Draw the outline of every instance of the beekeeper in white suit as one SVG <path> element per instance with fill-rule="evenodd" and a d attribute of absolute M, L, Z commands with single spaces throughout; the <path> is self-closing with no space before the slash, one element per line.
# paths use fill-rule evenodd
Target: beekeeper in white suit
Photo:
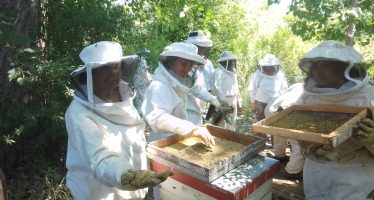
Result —
<path fill-rule="evenodd" d="M 287 79 L 285 75 L 280 68 L 281 61 L 272 54 L 266 54 L 263 58 L 259 60 L 258 67 L 256 71 L 251 77 L 249 85 L 249 96 L 251 101 L 251 105 L 252 109 L 256 111 L 256 120 L 258 121 L 265 118 L 264 111 L 266 106 L 273 98 L 277 97 L 285 91 L 288 87 Z"/>
<path fill-rule="evenodd" d="M 213 87 L 214 81 L 214 72 L 215 70 L 212 63 L 206 56 L 208 49 L 212 47 L 213 43 L 203 31 L 199 30 L 191 32 L 185 42 L 193 44 L 198 47 L 198 54 L 206 60 L 206 64 L 198 64 L 190 71 L 190 75 L 197 77 L 193 88 L 188 95 L 187 108 L 188 120 L 197 125 L 201 125 L 203 121 L 203 117 L 207 110 L 207 102 L 217 107 L 220 107 L 220 104 L 217 98 L 210 93 Z"/>
<path fill-rule="evenodd" d="M 121 80 L 121 72 L 136 61 L 136 56 L 124 57 L 121 45 L 115 42 L 103 41 L 88 46 L 82 50 L 79 56 L 85 65 L 77 69 L 71 75 L 72 80 L 77 88 L 72 102 L 66 111 L 65 119 L 68 136 L 68 144 L 66 166 L 68 171 L 66 176 L 67 186 L 75 200 L 130 199 L 143 199 L 147 192 L 147 188 L 155 186 L 166 179 L 171 174 L 170 172 L 158 173 L 148 170 L 147 160 L 145 150 L 144 122 L 133 105 L 132 101 L 135 94 L 128 84 Z"/>
<path fill-rule="evenodd" d="M 374 188 L 374 132 L 373 107 L 369 111 L 370 115 L 363 119 L 358 125 L 358 131 L 346 141 L 334 148 L 330 145 L 325 145 L 314 143 L 304 142 L 300 142 L 303 154 L 306 156 L 303 172 L 304 180 L 303 179 L 305 197 L 309 200 L 321 200 L 366 199 L 369 194 Z M 373 83 L 369 82 L 368 75 L 359 65 L 362 60 L 361 54 L 353 48 L 336 41 L 324 41 L 308 52 L 303 57 L 299 65 L 301 69 L 309 74 L 304 84 L 299 84 L 289 90 L 273 102 L 267 108 L 271 112 L 276 111 L 280 105 L 284 108 L 294 104 L 330 104 L 358 106 L 374 106 L 374 88 Z M 303 163 L 303 159 L 296 162 Z M 289 98 L 291 93 L 293 101 Z"/>
<path fill-rule="evenodd" d="M 141 108 L 142 113 L 152 130 L 148 138 L 148 142 L 161 139 L 176 134 L 184 135 L 190 133 L 195 136 L 200 137 L 205 144 L 210 145 L 214 145 L 215 144 L 213 136 L 209 132 L 205 126 L 198 126 L 189 121 L 187 115 L 187 95 L 191 90 L 194 84 L 193 77 L 189 76 L 189 72 L 196 63 L 204 64 L 205 60 L 197 54 L 198 49 L 194 44 L 177 42 L 165 47 L 164 51 L 160 55 L 160 60 L 159 65 L 155 71 L 154 79 L 147 90 Z"/>
<path fill-rule="evenodd" d="M 236 65 L 237 57 L 233 55 L 231 51 L 224 51 L 220 56 L 220 57 L 217 61 L 219 65 L 215 71 L 214 78 L 215 76 L 214 85 L 214 90 L 218 98 L 221 103 L 232 107 L 233 109 L 232 113 L 228 113 L 231 123 L 227 123 L 225 119 L 223 119 L 217 124 L 220 126 L 231 130 L 235 130 L 236 126 L 236 122 L 238 106 L 241 107 L 242 100 L 241 97 L 237 77 L 237 69 Z"/>

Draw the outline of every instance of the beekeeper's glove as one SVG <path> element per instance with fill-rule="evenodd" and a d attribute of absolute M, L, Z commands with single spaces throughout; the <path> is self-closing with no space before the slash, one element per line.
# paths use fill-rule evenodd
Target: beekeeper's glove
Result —
<path fill-rule="evenodd" d="M 359 139 L 366 148 L 373 154 L 374 154 L 374 107 L 372 107 L 367 109 L 367 116 L 360 121 L 357 125 L 358 126 L 358 130 L 357 134 L 359 138 Z"/>
<path fill-rule="evenodd" d="M 214 146 L 215 144 L 214 138 L 213 137 L 209 132 L 207 128 L 203 126 L 201 126 L 197 128 L 192 131 L 192 135 L 195 136 L 200 137 L 205 144 L 209 146 Z"/>
<path fill-rule="evenodd" d="M 131 169 L 127 172 L 121 175 L 121 183 L 123 187 L 129 190 L 136 190 L 149 187 L 153 187 L 159 184 L 167 179 L 168 177 L 173 175 L 173 173 L 169 170 L 162 173 L 155 172 L 150 170 L 135 170 Z"/>

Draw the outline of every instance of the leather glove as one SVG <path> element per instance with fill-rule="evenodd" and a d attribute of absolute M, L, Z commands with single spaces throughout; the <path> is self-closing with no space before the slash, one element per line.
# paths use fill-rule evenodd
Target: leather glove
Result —
<path fill-rule="evenodd" d="M 195 136 L 200 137 L 205 144 L 209 146 L 214 146 L 215 144 L 215 142 L 213 136 L 211 135 L 206 127 L 205 127 L 202 126 L 197 128 L 192 131 L 192 135 Z"/>
<path fill-rule="evenodd" d="M 217 97 L 213 98 L 213 99 L 211 103 L 213 105 L 217 108 L 221 107 L 221 104 Z"/>
<path fill-rule="evenodd" d="M 365 147 L 368 151 L 369 151 L 374 155 L 374 111 L 374 107 L 367 109 L 367 116 L 360 121 L 357 125 L 358 129 L 357 133 L 358 139 Z"/>
<path fill-rule="evenodd" d="M 129 190 L 136 190 L 149 187 L 153 187 L 166 180 L 168 177 L 173 175 L 173 173 L 172 172 L 168 170 L 162 173 L 155 172 L 150 170 L 137 170 L 130 169 L 127 173 L 123 173 L 121 177 L 121 183 L 125 188 L 129 188 Z"/>

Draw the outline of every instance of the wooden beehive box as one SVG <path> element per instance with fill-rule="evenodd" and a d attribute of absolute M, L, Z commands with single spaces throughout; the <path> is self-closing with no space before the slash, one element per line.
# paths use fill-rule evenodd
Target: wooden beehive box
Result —
<path fill-rule="evenodd" d="M 190 135 L 182 136 L 177 134 L 170 137 L 155 141 L 152 142 L 147 145 L 147 154 L 149 158 L 172 168 L 178 170 L 205 182 L 211 182 L 246 161 L 258 154 L 265 146 L 265 141 L 263 138 L 249 135 L 245 135 L 232 131 L 211 125 L 207 125 L 208 130 L 215 138 L 216 145 L 214 147 L 210 148 L 202 144 L 201 139 Z"/>
<path fill-rule="evenodd" d="M 281 136 L 298 140 L 326 144 L 330 144 L 335 147 L 351 137 L 356 123 L 366 116 L 366 107 L 347 106 L 327 105 L 293 105 L 262 120 L 251 125 L 254 132 L 273 135 Z"/>

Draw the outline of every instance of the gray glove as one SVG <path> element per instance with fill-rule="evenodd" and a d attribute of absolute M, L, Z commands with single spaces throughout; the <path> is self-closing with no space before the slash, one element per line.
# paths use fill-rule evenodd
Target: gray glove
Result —
<path fill-rule="evenodd" d="M 358 140 L 364 145 L 366 149 L 372 153 L 374 156 L 374 112 L 374 108 L 372 107 L 367 109 L 367 116 L 364 118 L 357 124 L 358 128 L 357 134 L 358 136 Z"/>
<path fill-rule="evenodd" d="M 359 128 L 357 133 L 360 138 L 365 141 L 366 140 L 374 139 L 374 108 L 368 108 L 367 111 L 367 116 L 364 118 L 357 124 L 358 128 Z"/>
<path fill-rule="evenodd" d="M 125 188 L 131 190 L 136 190 L 149 187 L 153 187 L 166 180 L 168 177 L 173 175 L 173 173 L 169 170 L 162 173 L 155 172 L 150 170 L 134 170 L 130 169 L 127 173 L 122 174 L 121 179 L 121 183 L 124 187 Z"/>

